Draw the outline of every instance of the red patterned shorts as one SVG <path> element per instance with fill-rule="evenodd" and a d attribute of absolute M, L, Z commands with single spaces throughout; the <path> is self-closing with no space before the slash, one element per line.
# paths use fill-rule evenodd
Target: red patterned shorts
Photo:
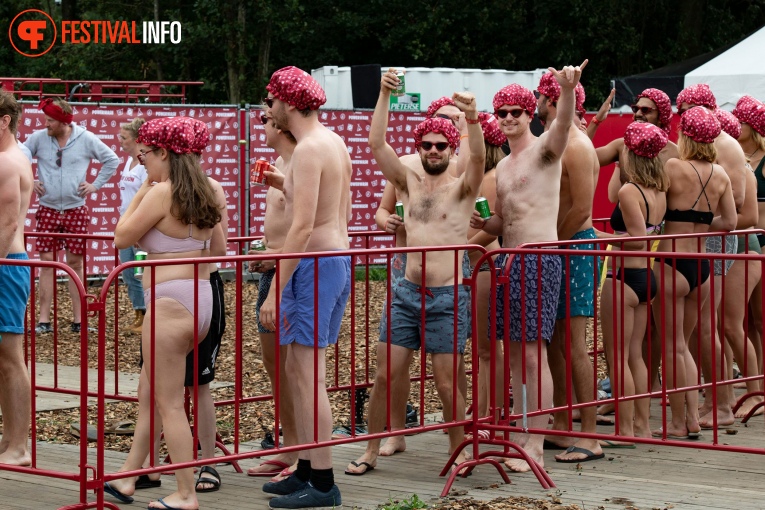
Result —
<path fill-rule="evenodd" d="M 87 234 L 89 230 L 90 218 L 88 206 L 83 206 L 66 210 L 60 211 L 43 206 L 39 206 L 36 215 L 37 231 L 42 232 L 81 234 Z M 70 239 L 46 237 L 39 237 L 36 242 L 37 252 L 48 252 L 59 251 L 65 248 L 73 254 L 82 255 L 85 250 L 85 240 L 81 238 Z"/>

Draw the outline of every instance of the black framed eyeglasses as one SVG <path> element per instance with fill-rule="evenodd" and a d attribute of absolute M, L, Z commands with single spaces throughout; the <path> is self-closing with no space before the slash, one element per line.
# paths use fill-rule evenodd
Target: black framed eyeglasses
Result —
<path fill-rule="evenodd" d="M 512 110 L 495 110 L 495 116 L 501 119 L 505 119 L 508 115 L 508 114 L 517 119 L 523 114 L 525 110 L 521 109 L 514 109 Z"/>
<path fill-rule="evenodd" d="M 264 97 L 262 101 L 264 105 L 265 105 L 269 108 L 271 108 L 273 107 L 273 103 L 275 98 Z"/>
<path fill-rule="evenodd" d="M 260 116 L 261 123 L 264 125 L 266 125 L 268 122 L 269 118 L 264 114 Z"/>
<path fill-rule="evenodd" d="M 56 153 L 56 165 L 60 168 L 62 164 L 62 157 L 63 151 L 60 149 L 58 149 Z"/>
<path fill-rule="evenodd" d="M 138 152 L 137 157 L 138 160 L 141 165 L 145 165 L 145 156 L 150 153 L 154 152 L 160 149 L 159 147 L 156 147 L 150 150 L 146 151 L 142 150 Z"/>
<path fill-rule="evenodd" d="M 653 111 L 657 111 L 657 108 L 646 106 L 631 105 L 630 108 L 632 109 L 633 113 L 637 113 L 639 111 L 641 114 L 646 115 Z"/>
<path fill-rule="evenodd" d="M 438 152 L 442 152 L 446 150 L 449 146 L 449 142 L 439 142 L 435 143 L 426 141 L 422 141 L 421 144 L 422 149 L 426 151 L 430 151 L 434 146 Z"/>

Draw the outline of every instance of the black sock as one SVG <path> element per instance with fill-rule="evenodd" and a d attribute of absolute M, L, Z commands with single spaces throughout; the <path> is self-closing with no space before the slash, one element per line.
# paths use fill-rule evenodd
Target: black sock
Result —
<path fill-rule="evenodd" d="M 334 485 L 334 479 L 333 468 L 323 470 L 313 469 L 311 470 L 310 479 L 311 484 L 318 490 L 325 493 L 330 491 Z"/>
<path fill-rule="evenodd" d="M 310 460 L 304 459 L 299 459 L 297 467 L 295 474 L 298 479 L 303 482 L 308 482 L 311 476 L 311 464 Z"/>

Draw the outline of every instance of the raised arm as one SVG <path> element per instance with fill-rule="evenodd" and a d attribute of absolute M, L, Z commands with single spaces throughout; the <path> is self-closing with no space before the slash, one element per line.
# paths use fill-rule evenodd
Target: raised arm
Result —
<path fill-rule="evenodd" d="M 482 130 L 478 118 L 475 96 L 467 92 L 454 93 L 453 98 L 455 104 L 465 115 L 464 122 L 467 122 L 467 130 L 469 146 L 468 160 L 463 183 L 463 188 L 467 196 L 474 198 L 477 197 L 483 178 L 485 163 L 486 153 Z"/>
<path fill-rule="evenodd" d="M 390 93 L 397 85 L 399 80 L 395 73 L 395 69 L 391 68 L 382 76 L 379 97 L 373 115 L 369 136 L 369 145 L 380 169 L 388 180 L 399 190 L 406 191 L 406 167 L 400 162 L 395 150 L 386 142 L 388 120 Z"/>
<path fill-rule="evenodd" d="M 550 128 L 540 139 L 544 157 L 555 160 L 560 159 L 567 145 L 569 134 L 569 129 L 573 120 L 575 107 L 575 94 L 574 90 L 588 61 L 586 60 L 579 66 L 566 66 L 560 71 L 550 68 L 549 69 L 561 87 L 561 91 L 557 109 L 557 115 Z"/>
<path fill-rule="evenodd" d="M 601 106 L 596 114 L 588 125 L 587 128 L 587 135 L 592 141 L 599 126 L 606 118 L 611 108 L 611 104 L 615 96 L 615 88 L 611 90 L 611 91 L 607 99 Z"/>
<path fill-rule="evenodd" d="M 598 157 L 599 164 L 601 167 L 606 166 L 619 160 L 619 154 L 623 145 L 623 138 L 619 138 L 614 140 L 613 140 L 604 146 L 596 148 L 596 153 Z"/>

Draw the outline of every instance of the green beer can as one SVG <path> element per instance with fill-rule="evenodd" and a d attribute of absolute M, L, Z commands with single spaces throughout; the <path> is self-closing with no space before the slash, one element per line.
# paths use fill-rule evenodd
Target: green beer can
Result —
<path fill-rule="evenodd" d="M 490 208 L 489 207 L 488 200 L 484 197 L 477 197 L 475 207 L 479 213 L 482 219 L 489 219 L 491 216 Z"/>
<path fill-rule="evenodd" d="M 395 213 L 400 217 L 402 222 L 404 221 L 404 209 L 403 202 L 398 201 L 400 202 L 396 202 L 395 207 Z"/>
<path fill-rule="evenodd" d="M 144 272 L 144 266 L 135 266 L 134 269 L 134 275 L 136 279 L 142 279 Z M 136 252 L 134 260 L 137 261 L 145 261 L 147 258 L 147 252 L 143 251 Z"/>
<path fill-rule="evenodd" d="M 405 80 L 405 73 L 402 71 L 397 71 L 396 76 L 400 80 L 397 88 L 392 91 L 392 95 L 397 96 L 402 96 L 406 93 Z"/>

